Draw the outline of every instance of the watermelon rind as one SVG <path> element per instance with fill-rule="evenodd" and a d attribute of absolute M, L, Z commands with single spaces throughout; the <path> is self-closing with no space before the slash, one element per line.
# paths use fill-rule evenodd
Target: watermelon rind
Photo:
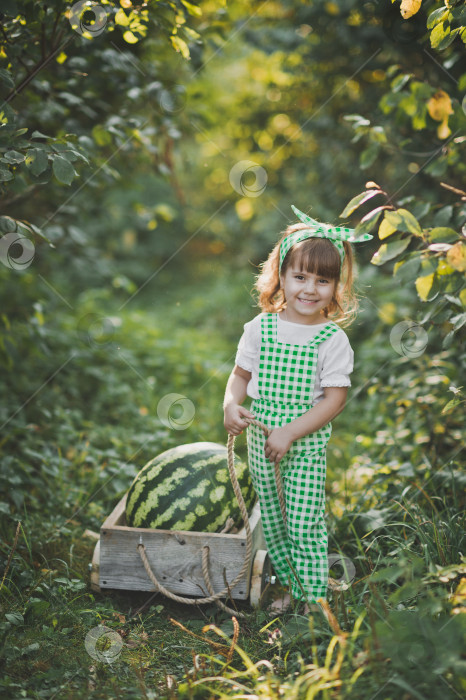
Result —
<path fill-rule="evenodd" d="M 178 446 L 167 450 L 149 461 L 137 475 L 129 488 L 126 505 L 126 523 L 131 527 L 171 530 L 184 530 L 202 532 L 217 532 L 221 530 L 229 517 L 233 518 L 237 527 L 241 525 L 242 518 L 229 476 L 226 446 L 211 442 L 199 442 Z M 251 511 L 256 498 L 247 465 L 235 455 L 235 470 L 247 510 Z"/>

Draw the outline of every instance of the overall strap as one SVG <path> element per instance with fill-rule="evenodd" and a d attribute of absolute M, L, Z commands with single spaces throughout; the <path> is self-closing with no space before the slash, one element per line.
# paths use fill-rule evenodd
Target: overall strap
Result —
<path fill-rule="evenodd" d="M 265 313 L 261 319 L 261 338 L 263 342 L 277 342 L 277 313 Z"/>
<path fill-rule="evenodd" d="M 318 345 L 330 337 L 341 328 L 335 323 L 335 322 L 331 321 L 325 325 L 323 329 L 318 333 L 306 344 L 309 346 L 316 346 Z"/>

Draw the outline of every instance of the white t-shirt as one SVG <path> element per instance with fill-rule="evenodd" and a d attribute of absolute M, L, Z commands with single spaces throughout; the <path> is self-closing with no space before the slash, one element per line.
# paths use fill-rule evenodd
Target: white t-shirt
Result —
<path fill-rule="evenodd" d="M 349 376 L 353 369 L 354 354 L 345 331 L 340 328 L 327 339 L 319 344 L 313 400 L 313 406 L 324 398 L 323 387 L 351 387 Z M 259 398 L 258 382 L 261 335 L 261 319 L 265 314 L 261 313 L 244 325 L 244 332 L 239 341 L 235 362 L 239 367 L 251 372 L 252 376 L 247 387 L 247 394 L 252 398 Z M 277 331 L 277 340 L 284 343 L 304 345 L 320 332 L 327 321 L 313 325 L 300 324 L 282 320 L 278 314 Z"/>

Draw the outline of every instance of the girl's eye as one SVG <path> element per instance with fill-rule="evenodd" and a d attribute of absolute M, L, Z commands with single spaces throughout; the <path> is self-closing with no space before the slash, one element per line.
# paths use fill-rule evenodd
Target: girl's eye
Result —
<path fill-rule="evenodd" d="M 319 280 L 319 283 L 328 283 L 328 280 L 327 279 L 323 279 L 323 278 Z"/>

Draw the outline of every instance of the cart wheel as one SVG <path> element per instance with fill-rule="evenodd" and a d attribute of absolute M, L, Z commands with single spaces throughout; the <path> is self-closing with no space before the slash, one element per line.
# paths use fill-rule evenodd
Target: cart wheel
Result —
<path fill-rule="evenodd" d="M 97 592 L 101 592 L 100 583 L 100 576 L 99 578 L 100 570 L 100 538 L 96 544 L 92 560 L 92 563 L 89 564 L 90 574 L 90 586 L 93 591 Z"/>
<path fill-rule="evenodd" d="M 269 556 L 267 551 L 258 549 L 256 552 L 253 563 L 250 590 L 250 602 L 253 607 L 258 607 L 260 603 L 262 595 L 266 586 L 270 579 L 271 567 Z"/>

